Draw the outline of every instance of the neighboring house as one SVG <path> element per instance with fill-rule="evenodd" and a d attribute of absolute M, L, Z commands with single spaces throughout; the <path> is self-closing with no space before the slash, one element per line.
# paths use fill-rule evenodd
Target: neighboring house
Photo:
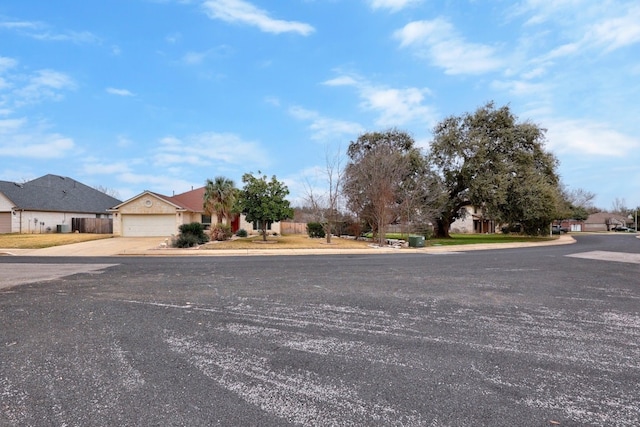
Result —
<path fill-rule="evenodd" d="M 127 237 L 167 237 L 178 234 L 180 225 L 197 222 L 208 226 L 212 224 L 212 218 L 205 214 L 203 207 L 205 188 L 201 187 L 187 192 L 172 196 L 167 196 L 152 192 L 146 191 L 134 197 L 111 208 L 110 211 L 113 215 L 113 234 Z M 250 233 L 255 233 L 259 231 L 256 224 L 247 223 L 243 215 L 231 221 L 231 231 L 235 232 L 241 228 Z M 280 234 L 280 223 L 275 223 L 270 226 L 269 231 Z"/>
<path fill-rule="evenodd" d="M 72 218 L 110 218 L 109 208 L 121 201 L 93 188 L 87 186 L 71 178 L 49 174 L 25 183 L 18 183 L 6 181 L 0 181 L 0 233 L 24 233 L 71 232 Z"/>
<path fill-rule="evenodd" d="M 467 211 L 452 223 L 450 227 L 450 231 L 456 233 L 464 233 L 491 234 L 495 233 L 499 225 L 497 222 L 484 216 L 484 212 L 482 208 L 477 206 L 466 206 L 461 209 Z"/>
<path fill-rule="evenodd" d="M 584 226 L 582 231 L 610 231 L 617 226 L 625 226 L 631 221 L 624 216 L 606 212 L 599 212 L 590 215 L 584 222 Z"/>
<path fill-rule="evenodd" d="M 559 222 L 555 221 L 554 220 L 553 225 L 558 225 L 561 229 L 565 229 L 571 232 L 580 232 L 584 231 L 585 226 L 585 222 L 573 219 L 566 219 Z"/>

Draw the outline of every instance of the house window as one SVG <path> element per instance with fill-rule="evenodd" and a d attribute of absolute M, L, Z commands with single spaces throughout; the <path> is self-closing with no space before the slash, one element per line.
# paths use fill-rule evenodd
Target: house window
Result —
<path fill-rule="evenodd" d="M 261 230 L 260 226 L 258 222 L 259 221 L 254 221 L 253 224 L 253 230 Z M 271 230 L 271 222 L 267 222 L 267 230 Z"/>
<path fill-rule="evenodd" d="M 211 224 L 211 215 L 202 215 L 201 223 L 204 224 Z"/>

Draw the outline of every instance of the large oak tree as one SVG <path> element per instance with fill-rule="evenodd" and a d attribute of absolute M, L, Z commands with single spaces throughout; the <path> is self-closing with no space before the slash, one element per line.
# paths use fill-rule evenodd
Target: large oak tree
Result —
<path fill-rule="evenodd" d="M 435 237 L 449 237 L 449 226 L 460 216 L 462 207 L 473 205 L 483 207 L 492 218 L 500 222 L 512 224 L 519 223 L 527 234 L 543 234 L 555 216 L 559 201 L 559 179 L 556 172 L 557 159 L 544 149 L 545 130 L 530 122 L 520 122 L 507 105 L 497 109 L 491 101 L 473 113 L 448 117 L 436 125 L 428 157 L 430 163 L 439 177 L 444 198 L 435 219 Z"/>

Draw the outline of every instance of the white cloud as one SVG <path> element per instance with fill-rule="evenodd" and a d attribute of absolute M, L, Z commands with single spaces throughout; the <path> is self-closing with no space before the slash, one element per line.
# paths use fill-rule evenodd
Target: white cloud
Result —
<path fill-rule="evenodd" d="M 508 92 L 510 95 L 517 96 L 530 96 L 534 95 L 539 98 L 544 94 L 547 94 L 549 90 L 549 83 L 533 83 L 526 80 L 494 81 L 491 83 L 491 87 L 496 90 Z"/>
<path fill-rule="evenodd" d="M 398 11 L 409 6 L 417 5 L 423 2 L 423 0 L 369 0 L 370 7 L 375 10 L 376 9 L 388 9 L 393 12 Z"/>
<path fill-rule="evenodd" d="M 126 161 L 103 162 L 98 159 L 92 158 L 86 161 L 81 169 L 82 175 L 92 176 L 96 176 L 100 175 L 113 177 L 117 181 L 126 185 L 126 187 L 120 186 L 116 189 L 122 200 L 127 200 L 145 190 L 152 191 L 167 195 L 171 195 L 173 191 L 180 192 L 185 191 L 190 188 L 193 184 L 184 179 L 185 173 L 181 170 L 175 170 L 169 167 L 163 167 L 154 173 L 153 169 L 147 173 L 139 173 L 140 165 L 146 161 L 139 159 L 130 159 Z"/>
<path fill-rule="evenodd" d="M 118 181 L 134 186 L 134 188 L 117 188 L 118 194 L 121 194 L 124 200 L 130 199 L 145 190 L 153 191 L 165 195 L 170 196 L 175 193 L 179 193 L 190 190 L 194 184 L 184 179 L 178 174 L 169 173 L 169 175 L 166 170 L 162 170 L 161 173 L 142 174 L 129 171 L 117 175 Z"/>
<path fill-rule="evenodd" d="M 310 122 L 309 128 L 312 133 L 311 140 L 327 142 L 326 141 L 338 140 L 345 136 L 354 136 L 364 131 L 364 128 L 358 123 L 324 117 L 316 111 L 309 110 L 299 106 L 294 106 L 289 109 L 289 113 L 295 118 L 299 120 Z"/>
<path fill-rule="evenodd" d="M 75 83 L 68 75 L 52 70 L 40 70 L 30 75 L 24 74 L 12 74 L 0 78 L 0 88 L 7 90 L 0 99 L 0 115 L 7 118 L 0 120 L 0 157 L 7 157 L 41 159 L 62 158 L 75 147 L 73 139 L 69 137 L 49 131 L 45 121 L 35 123 L 29 122 L 29 118 L 23 117 L 19 118 L 11 117 L 19 107 L 39 102 L 48 99 L 56 100 L 61 98 L 63 90 L 75 88 Z M 5 71 L 16 66 L 18 62 L 10 58 L 0 57 L 0 71 Z"/>
<path fill-rule="evenodd" d="M 254 26 L 265 32 L 277 34 L 291 32 L 306 36 L 316 31 L 311 25 L 302 22 L 281 20 L 270 17 L 268 13 L 250 3 L 243 0 L 208 0 L 203 3 L 206 13 L 213 19 L 218 19 L 232 23 L 242 23 L 248 25 Z"/>
<path fill-rule="evenodd" d="M 336 78 L 325 81 L 324 84 L 330 86 L 355 86 L 358 84 L 358 80 L 350 76 L 344 75 L 342 76 L 336 77 Z"/>
<path fill-rule="evenodd" d="M 98 161 L 97 159 L 90 159 L 83 165 L 82 172 L 87 175 L 114 175 L 127 174 L 131 172 L 131 164 L 123 162 L 106 163 Z"/>
<path fill-rule="evenodd" d="M 402 126 L 415 121 L 432 124 L 436 122 L 436 116 L 432 107 L 425 105 L 426 97 L 432 93 L 428 88 L 391 88 L 383 86 L 375 85 L 359 77 L 351 75 L 342 75 L 324 82 L 327 86 L 351 86 L 356 88 L 362 101 L 360 105 L 364 110 L 376 112 L 379 116 L 376 120 L 376 125 L 386 127 Z"/>
<path fill-rule="evenodd" d="M 180 42 L 182 38 L 182 34 L 178 32 L 174 32 L 176 33 L 167 34 L 169 35 L 165 36 L 165 41 L 170 44 L 176 44 Z"/>
<path fill-rule="evenodd" d="M 424 120 L 429 121 L 433 115 L 432 109 L 424 104 L 425 96 L 429 91 L 424 89 L 412 88 L 401 89 L 369 88 L 363 91 L 365 100 L 363 104 L 365 108 L 379 112 L 380 116 L 376 121 L 376 125 L 389 127 L 400 126 L 416 120 Z"/>
<path fill-rule="evenodd" d="M 510 10 L 509 16 L 528 16 L 526 24 L 531 27 L 544 25 L 543 32 L 548 32 L 550 25 L 556 25 L 562 29 L 548 33 L 558 36 L 565 41 L 546 56 L 553 58 L 579 54 L 584 51 L 594 49 L 608 52 L 635 44 L 640 42 L 640 7 L 635 1 L 617 2 L 614 6 L 609 2 L 586 2 L 578 0 L 550 1 L 526 0 Z"/>
<path fill-rule="evenodd" d="M 27 21 L 5 21 L 0 23 L 0 28 L 12 30 L 21 29 L 34 29 L 41 28 L 42 24 L 37 22 Z"/>
<path fill-rule="evenodd" d="M 631 152 L 640 148 L 640 139 L 623 134 L 604 123 L 582 119 L 547 119 L 543 121 L 548 129 L 547 135 L 548 145 L 554 152 L 568 153 L 574 156 L 598 156 L 621 157 L 627 156 Z"/>
<path fill-rule="evenodd" d="M 24 117 L 20 119 L 10 119 L 0 120 L 0 135 L 9 135 L 14 133 L 24 126 L 27 121 Z"/>
<path fill-rule="evenodd" d="M 221 162 L 227 165 L 251 165 L 262 166 L 268 164 L 268 154 L 258 143 L 244 140 L 234 134 L 224 133 L 207 132 L 188 136 L 183 140 L 175 137 L 166 137 L 160 140 L 160 145 L 153 156 L 155 165 L 164 166 L 187 164 L 201 166 L 209 166 Z"/>
<path fill-rule="evenodd" d="M 0 72 L 3 72 L 7 70 L 16 66 L 18 62 L 18 61 L 12 58 L 0 56 Z"/>
<path fill-rule="evenodd" d="M 118 135 L 116 139 L 116 143 L 118 147 L 124 148 L 133 145 L 133 141 L 130 140 L 127 136 L 123 135 Z"/>
<path fill-rule="evenodd" d="M 190 51 L 192 52 L 187 52 L 182 58 L 182 62 L 187 65 L 198 65 L 202 63 L 207 56 L 209 52 L 200 52 Z"/>
<path fill-rule="evenodd" d="M 264 98 L 264 102 L 270 105 L 275 107 L 279 107 L 281 106 L 281 102 L 279 98 L 275 96 L 268 96 Z"/>
<path fill-rule="evenodd" d="M 437 18 L 433 20 L 413 21 L 394 33 L 394 37 L 400 41 L 400 46 L 406 48 L 412 48 L 417 56 L 426 58 L 435 66 L 443 68 L 447 74 L 481 74 L 497 70 L 505 66 L 505 61 L 499 58 L 495 48 L 487 45 L 467 42 L 456 30 L 450 22 L 442 18 Z"/>
<path fill-rule="evenodd" d="M 106 90 L 107 93 L 114 95 L 126 97 L 135 96 L 133 93 L 126 89 L 121 89 L 109 87 Z"/>
<path fill-rule="evenodd" d="M 78 44 L 98 44 L 102 41 L 99 37 L 87 31 L 78 32 L 76 31 L 68 31 L 63 33 L 43 32 L 30 34 L 31 37 L 38 40 L 47 41 L 61 41 L 66 42 L 66 41 Z"/>
<path fill-rule="evenodd" d="M 45 41 L 57 41 L 70 42 L 78 44 L 97 44 L 101 43 L 101 38 L 88 31 L 77 31 L 69 30 L 61 32 L 52 31 L 47 24 L 41 22 L 31 21 L 5 21 L 0 23 L 0 28 L 3 29 L 16 31 L 19 34 L 38 40 Z"/>
<path fill-rule="evenodd" d="M 625 47 L 640 42 L 640 6 L 631 7 L 619 16 L 606 19 L 593 25 L 590 29 L 587 37 L 592 40 L 594 44 L 604 46 L 606 51 L 610 51 Z"/>
<path fill-rule="evenodd" d="M 14 99 L 14 103 L 19 106 L 36 103 L 46 99 L 58 100 L 62 98 L 61 91 L 75 89 L 76 84 L 72 78 L 66 74 L 53 70 L 46 70 L 38 70 L 35 74 L 27 77 L 28 83 L 24 86 L 17 89 L 13 92 Z"/>
<path fill-rule="evenodd" d="M 7 157 L 41 159 L 62 158 L 75 147 L 74 141 L 70 138 L 57 133 L 50 133 L 45 130 L 43 125 L 31 125 L 25 117 L 18 119 L 12 119 L 0 120 L 0 151 L 0 156 Z"/>

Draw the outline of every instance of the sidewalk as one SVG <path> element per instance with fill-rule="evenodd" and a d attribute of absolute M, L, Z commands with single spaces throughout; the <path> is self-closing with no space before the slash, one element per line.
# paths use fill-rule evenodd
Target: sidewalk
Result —
<path fill-rule="evenodd" d="M 423 248 L 379 248 L 371 247 L 360 249 L 275 249 L 209 250 L 167 248 L 161 247 L 164 242 L 163 238 L 135 238 L 117 237 L 41 249 L 0 249 L 0 255 L 13 256 L 70 257 L 144 256 L 250 256 L 305 255 L 366 254 L 393 254 L 428 253 L 461 252 L 479 250 L 516 248 L 568 244 L 576 242 L 570 235 L 561 235 L 558 239 L 546 242 L 523 243 L 485 244 L 442 246 L 431 246 Z"/>

